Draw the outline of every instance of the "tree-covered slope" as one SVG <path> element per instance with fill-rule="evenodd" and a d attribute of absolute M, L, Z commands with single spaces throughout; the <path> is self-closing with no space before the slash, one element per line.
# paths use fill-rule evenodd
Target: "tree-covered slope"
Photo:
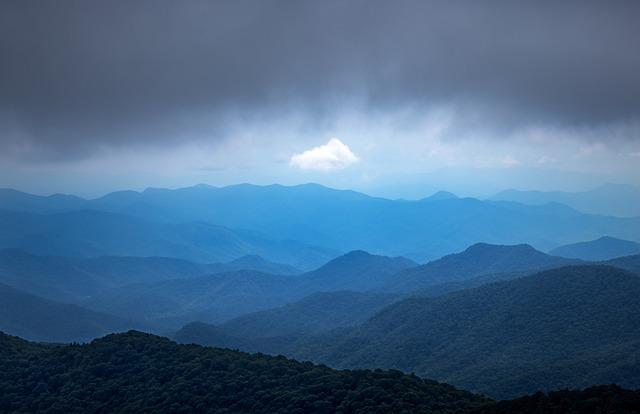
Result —
<path fill-rule="evenodd" d="M 363 292 L 379 289 L 394 280 L 397 273 L 403 270 L 416 267 L 417 263 L 403 257 L 390 257 L 370 254 L 364 251 L 356 250 L 335 258 L 316 270 L 301 275 L 300 280 L 302 287 L 308 291 L 334 291 L 347 290 Z"/>
<path fill-rule="evenodd" d="M 636 255 L 620 257 L 606 261 L 604 264 L 606 264 L 627 270 L 636 273 L 640 273 L 640 254 Z"/>
<path fill-rule="evenodd" d="M 85 307 L 122 316 L 133 315 L 138 319 L 164 325 L 171 329 L 176 329 L 185 323 L 195 320 L 200 320 L 213 323 L 219 323 L 243 314 L 278 306 L 303 297 L 296 289 L 296 276 L 283 276 L 247 270 L 240 270 L 184 279 L 174 279 L 151 283 L 129 285 L 109 290 L 88 298 L 83 303 Z"/>
<path fill-rule="evenodd" d="M 640 385 L 640 276 L 609 266 L 588 265 L 557 268 L 526 277 L 456 292 L 435 298 L 412 298 L 391 305 L 359 327 L 303 341 L 288 348 L 289 354 L 297 358 L 312 359 L 340 367 L 384 367 L 413 372 L 497 397 L 509 397 L 528 392 L 615 382 L 632 389 Z"/>
<path fill-rule="evenodd" d="M 220 326 L 226 331 L 236 336 L 251 337 L 265 337 L 298 334 L 305 334 L 318 333 L 340 327 L 352 326 L 361 323 L 385 307 L 398 299 L 396 295 L 344 291 L 315 293 L 300 300 L 281 307 L 244 315 L 226 322 Z"/>
<path fill-rule="evenodd" d="M 458 253 L 448 255 L 423 265 L 407 269 L 399 273 L 383 288 L 387 291 L 402 292 L 417 292 L 421 294 L 429 294 L 429 288 L 439 285 L 463 282 L 480 276 L 495 275 L 510 273 L 518 275 L 524 272 L 530 272 L 574 263 L 577 261 L 548 255 L 535 249 L 529 245 L 495 245 L 484 243 L 477 243 Z M 505 274 L 504 278 L 509 278 Z"/>
<path fill-rule="evenodd" d="M 167 339 L 133 331 L 124 334 L 110 335 L 86 345 L 52 346 L 35 345 L 0 333 L 0 412 L 55 412 L 76 413 L 99 412 L 282 413 L 387 413 L 391 412 L 440 413 L 462 413 L 487 402 L 482 398 L 446 385 L 393 371 L 339 371 L 309 363 L 302 363 L 279 357 L 246 354 L 234 351 L 189 345 L 179 345 Z"/>
<path fill-rule="evenodd" d="M 560 246 L 548 252 L 552 255 L 570 258 L 574 258 L 592 261 L 599 261 L 608 260 L 619 257 L 640 254 L 640 243 L 627 240 L 623 240 L 612 237 L 605 236 L 594 240 L 566 245 Z"/>
<path fill-rule="evenodd" d="M 176 330 L 185 323 L 197 320 L 212 323 L 220 323 L 244 314 L 282 306 L 314 293 L 333 291 L 348 287 L 355 290 L 369 291 L 380 287 L 383 281 L 388 280 L 398 271 L 414 264 L 410 260 L 373 255 L 363 252 L 352 252 L 335 259 L 313 271 L 294 276 L 275 275 L 256 271 L 239 271 L 227 272 L 186 279 L 165 280 L 160 282 L 131 285 L 109 290 L 87 299 L 83 304 L 94 309 L 120 315 L 133 315 L 137 318 L 156 322 L 163 320 Z"/>
<path fill-rule="evenodd" d="M 235 348 L 250 351 L 268 352 L 272 346 L 277 349 L 280 343 L 305 335 L 322 333 L 336 328 L 354 326 L 361 323 L 394 301 L 399 299 L 396 295 L 339 291 L 317 293 L 280 307 L 242 315 L 217 326 L 201 323 L 191 323 L 181 328 L 173 337 L 179 342 Z"/>
<path fill-rule="evenodd" d="M 593 386 L 583 390 L 564 390 L 552 392 L 546 394 L 541 392 L 507 401 L 500 401 L 494 404 L 489 404 L 472 412 L 475 414 L 511 414 L 515 413 L 522 414 L 627 414 L 640 413 L 640 390 L 627 390 L 614 385 Z"/>

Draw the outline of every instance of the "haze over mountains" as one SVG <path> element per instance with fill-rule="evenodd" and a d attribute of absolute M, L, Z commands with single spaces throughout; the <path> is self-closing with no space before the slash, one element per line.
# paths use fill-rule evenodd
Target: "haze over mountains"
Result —
<path fill-rule="evenodd" d="M 186 413 L 203 414 L 640 414 L 640 8 L 640 1 L 586 2 L 402 0 L 193 0 L 77 1 L 0 0 L 0 414 Z"/>
<path fill-rule="evenodd" d="M 640 187 L 631 185 L 606 184 L 589 191 L 577 192 L 547 191 L 533 191 L 505 190 L 495 195 L 490 199 L 541 205 L 549 203 L 560 203 L 586 213 L 619 216 L 625 217 L 640 216 Z"/>
<path fill-rule="evenodd" d="M 435 298 L 409 298 L 388 306 L 360 325 L 314 336 L 299 336 L 297 341 L 286 338 L 252 336 L 249 331 L 239 331 L 238 327 L 249 322 L 238 320 L 216 327 L 188 326 L 176 335 L 180 341 L 226 346 L 285 355 L 304 360 L 309 359 L 342 368 L 379 366 L 413 372 L 499 398 L 511 397 L 536 390 L 583 387 L 593 383 L 616 383 L 633 388 L 640 387 L 640 360 L 636 357 L 640 339 L 640 303 L 637 299 L 640 292 L 640 275 L 607 266 L 582 265 L 556 268 L 525 277 L 452 293 Z M 231 333 L 237 334 L 240 342 L 232 343 Z"/>
<path fill-rule="evenodd" d="M 283 305 L 313 293 L 350 289 L 357 291 L 369 291 L 382 287 L 384 281 L 388 280 L 398 272 L 415 264 L 408 259 L 377 256 L 362 252 L 352 252 L 335 259 L 316 270 L 295 276 L 276 275 L 258 271 L 242 270 L 204 275 L 196 278 L 167 280 L 158 282 L 124 286 L 116 289 L 106 290 L 100 294 L 82 301 L 83 305 L 105 312 L 121 315 L 135 315 L 142 320 L 168 323 L 172 328 L 189 321 L 200 320 L 211 322 L 221 322 L 246 313 Z"/>
<path fill-rule="evenodd" d="M 640 218 L 586 214 L 560 203 L 531 205 L 510 201 L 484 201 L 441 192 L 417 201 L 391 200 L 313 185 L 291 187 L 240 185 L 221 188 L 199 186 L 175 190 L 151 189 L 141 192 L 117 192 L 92 201 L 71 196 L 38 197 L 14 191 L 0 191 L 0 291 L 3 301 L 0 330 L 36 341 L 57 342 L 87 341 L 106 334 L 136 329 L 171 336 L 180 342 L 291 356 L 340 368 L 393 368 L 442 381 L 496 398 L 510 398 L 531 392 L 614 382 L 626 387 L 640 387 L 636 349 L 639 343 L 640 252 L 638 245 Z"/>
<path fill-rule="evenodd" d="M 617 239 L 612 237 L 605 236 L 595 240 L 576 243 L 557 247 L 549 252 L 551 254 L 571 258 L 596 261 L 613 259 L 618 257 L 635 255 L 640 254 L 640 243 L 626 240 Z"/>
<path fill-rule="evenodd" d="M 81 210 L 50 214 L 38 214 L 0 210 L 0 248 L 19 248 L 35 254 L 49 255 L 94 257 L 108 255 L 131 256 L 157 256 L 172 257 L 201 262 L 226 262 L 248 254 L 261 255 L 270 260 L 284 262 L 304 268 L 314 268 L 335 256 L 336 250 L 310 246 L 293 240 L 275 240 L 253 231 L 236 231 L 220 226 L 202 222 L 175 223 L 155 222 L 133 216 L 94 210 Z"/>
<path fill-rule="evenodd" d="M 123 331 L 135 328 L 149 330 L 148 326 L 131 320 L 85 309 L 76 305 L 56 302 L 15 289 L 0 283 L 0 330 L 14 334 L 29 340 L 51 342 L 84 342 L 110 333 Z"/>
<path fill-rule="evenodd" d="M 24 212 L 50 213 L 64 211 L 60 216 L 2 212 L 0 223 L 5 238 L 0 245 L 7 247 L 21 247 L 35 253 L 82 255 L 124 254 L 133 255 L 162 255 L 200 261 L 227 261 L 244 254 L 258 254 L 269 260 L 288 263 L 307 271 L 341 252 L 361 249 L 372 253 L 405 257 L 422 262 L 461 250 L 479 241 L 497 244 L 528 243 L 541 250 L 548 250 L 562 245 L 596 238 L 605 234 L 628 240 L 637 240 L 640 233 L 640 217 L 624 218 L 586 214 L 558 204 L 528 205 L 511 202 L 437 196 L 418 201 L 387 200 L 351 191 L 336 190 L 312 184 L 289 187 L 276 185 L 260 186 L 243 184 L 219 188 L 202 185 L 175 190 L 149 189 L 142 192 L 117 192 L 92 200 L 62 197 L 39 197 L 4 189 L 0 208 L 7 210 L 18 209 Z M 60 234 L 62 226 L 80 229 L 73 234 Z M 95 235 L 93 243 L 84 243 L 89 228 Z M 18 220 L 27 223 L 26 229 L 10 227 Z M 131 234 L 139 239 L 117 240 L 120 234 Z"/>

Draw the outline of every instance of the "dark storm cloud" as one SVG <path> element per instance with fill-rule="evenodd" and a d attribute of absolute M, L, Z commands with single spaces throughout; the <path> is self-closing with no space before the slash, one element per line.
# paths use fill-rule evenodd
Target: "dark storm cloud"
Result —
<path fill-rule="evenodd" d="M 640 112 L 640 1 L 529 2 L 338 1 L 19 1 L 4 1 L 0 6 L 0 122 L 3 146 L 34 148 L 49 157 L 78 157 L 101 146 L 166 143 L 200 133 L 210 133 L 225 124 L 228 114 L 262 113 L 269 117 L 294 107 L 317 115 L 354 97 L 363 98 L 371 111 L 454 103 L 462 108 L 475 108 L 492 123 L 509 126 L 543 122 L 564 125 L 594 125 L 636 118 Z"/>

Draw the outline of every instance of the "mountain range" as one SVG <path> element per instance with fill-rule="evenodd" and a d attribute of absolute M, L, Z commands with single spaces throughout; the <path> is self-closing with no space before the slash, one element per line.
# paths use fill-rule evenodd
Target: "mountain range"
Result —
<path fill-rule="evenodd" d="M 551 250 L 549 254 L 563 257 L 594 261 L 600 261 L 612 259 L 619 257 L 635 255 L 640 254 L 640 243 L 605 236 L 595 240 L 564 245 Z"/>
<path fill-rule="evenodd" d="M 612 184 L 605 184 L 592 190 L 579 192 L 547 191 L 521 191 L 513 189 L 502 191 L 490 198 L 499 201 L 510 201 L 528 204 L 540 205 L 550 203 L 561 203 L 583 212 L 591 214 L 596 214 L 625 217 L 640 216 L 640 187 L 632 185 Z"/>
<path fill-rule="evenodd" d="M 557 268 L 526 277 L 456 292 L 435 298 L 412 298 L 392 304 L 360 326 L 344 331 L 302 341 L 288 354 L 298 358 L 314 360 L 338 367 L 378 367 L 393 368 L 428 376 L 495 397 L 504 398 L 538 390 L 582 387 L 595 383 L 615 383 L 633 388 L 640 387 L 640 361 L 637 357 L 640 344 L 640 275 L 607 266 L 588 265 Z"/>
<path fill-rule="evenodd" d="M 183 278 L 124 286 L 104 291 L 83 301 L 82 305 L 101 311 L 118 315 L 133 315 L 140 320 L 164 323 L 171 327 L 195 320 L 217 323 L 248 313 L 284 305 L 314 293 L 350 289 L 356 291 L 369 291 L 379 288 L 399 271 L 417 265 L 408 259 L 373 255 L 360 251 L 355 251 L 335 259 L 315 270 L 294 276 L 276 275 L 258 271 L 244 270 L 211 274 L 187 279 Z"/>
<path fill-rule="evenodd" d="M 322 255 L 317 246 L 334 253 L 361 249 L 377 254 L 408 257 L 421 263 L 460 250 L 474 243 L 513 244 L 528 243 L 543 251 L 605 234 L 636 241 L 640 230 L 640 218 L 622 218 L 585 214 L 560 204 L 529 205 L 513 202 L 439 196 L 416 201 L 394 200 L 372 197 L 352 191 L 332 189 L 313 184 L 289 187 L 277 185 L 261 186 L 243 184 L 219 188 L 203 185 L 175 190 L 161 189 L 148 189 L 142 192 L 129 191 L 112 193 L 100 198 L 91 200 L 60 196 L 40 197 L 8 190 L 0 190 L 0 208 L 30 213 L 83 214 L 82 221 L 90 224 L 88 209 L 115 214 L 99 220 L 117 221 L 124 215 L 165 226 L 153 231 L 166 237 L 172 248 L 152 244 L 144 250 L 140 245 L 144 240 L 132 240 L 123 247 L 134 250 L 127 255 L 162 255 L 202 261 L 227 261 L 245 254 L 259 254 L 269 260 L 285 262 L 306 271 L 313 267 L 285 255 L 282 244 L 276 253 L 265 251 L 275 241 L 282 243 L 299 243 L 296 257 L 304 257 L 304 248 L 309 255 Z M 76 254 L 94 254 L 101 246 L 85 234 L 75 234 L 62 240 L 54 234 L 40 233 L 39 242 L 22 233 L 9 247 L 21 247 L 40 254 L 46 246 L 48 253 L 61 254 L 63 242 Z M 226 242 L 214 250 L 208 241 L 220 239 Z M 20 217 L 12 220 L 43 220 L 40 214 L 36 218 Z M 10 235 L 17 231 L 5 224 L 3 230 Z M 55 221 L 72 220 L 67 216 L 56 216 Z M 176 240 L 166 234 L 181 234 L 180 240 Z M 89 246 L 79 243 L 76 237 L 83 239 Z M 140 228 L 149 224 L 135 223 Z M 111 254 L 103 250 L 98 254 Z"/>
<path fill-rule="evenodd" d="M 546 270 L 532 275 L 461 290 L 436 297 L 410 297 L 388 305 L 360 324 L 338 326 L 319 334 L 303 334 L 304 318 L 283 315 L 284 310 L 246 315 L 218 326 L 195 324 L 186 326 L 174 336 L 180 341 L 286 355 L 299 359 L 308 359 L 342 368 L 384 367 L 413 372 L 498 398 L 513 397 L 524 393 L 568 387 L 582 387 L 595 383 L 615 383 L 634 388 L 640 386 L 640 361 L 636 357 L 640 339 L 640 304 L 637 300 L 640 289 L 640 275 L 606 265 L 575 265 Z"/>
<path fill-rule="evenodd" d="M 276 240 L 252 231 L 235 231 L 221 226 L 200 222 L 177 223 L 155 222 L 133 216 L 94 210 L 82 210 L 48 214 L 31 213 L 0 210 L 0 248 L 17 248 L 34 254 L 47 255 L 88 257 L 105 256 L 157 256 L 177 258 L 199 262 L 226 262 L 248 255 L 259 255 L 268 260 L 285 263 L 302 268 L 314 268 L 339 254 L 334 250 L 311 246 L 291 240 Z"/>
<path fill-rule="evenodd" d="M 9 332 L 30 340 L 52 342 L 84 342 L 110 333 L 126 331 L 133 328 L 144 329 L 149 329 L 149 327 L 131 320 L 85 309 L 76 305 L 56 302 L 15 289 L 0 283 L 0 331 Z"/>
<path fill-rule="evenodd" d="M 17 249 L 0 249 L 0 282 L 33 294 L 64 302 L 78 302 L 108 289 L 134 284 L 158 282 L 164 280 L 196 277 L 208 274 L 240 270 L 252 270 L 290 275 L 298 274 L 298 270 L 288 265 L 266 261 L 258 256 L 245 256 L 226 263 L 202 264 L 174 258 L 160 257 L 107 256 L 89 258 L 34 255 Z"/>

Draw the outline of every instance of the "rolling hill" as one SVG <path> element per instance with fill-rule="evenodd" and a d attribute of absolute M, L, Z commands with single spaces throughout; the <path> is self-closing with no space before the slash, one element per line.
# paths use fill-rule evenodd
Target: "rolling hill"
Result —
<path fill-rule="evenodd" d="M 353 325 L 380 310 L 377 301 L 381 298 L 388 298 L 396 301 L 409 296 L 434 297 L 451 292 L 476 287 L 498 281 L 518 278 L 549 267 L 566 265 L 577 261 L 547 255 L 527 245 L 503 246 L 476 244 L 463 251 L 420 266 L 406 267 L 411 263 L 401 258 L 387 258 L 356 251 L 335 259 L 319 269 L 300 276 L 296 281 L 296 291 L 307 293 L 329 291 L 276 308 L 241 316 L 214 327 L 199 323 L 184 327 L 176 336 L 179 340 L 188 340 L 207 345 L 228 346 L 250 351 L 278 352 L 282 343 L 311 333 Z M 345 286 L 368 293 L 344 292 L 331 292 Z M 355 309 L 355 305 L 363 306 L 362 310 Z M 287 287 L 294 286 L 291 281 Z"/>
<path fill-rule="evenodd" d="M 77 302 L 98 294 L 108 289 L 133 284 L 158 282 L 163 280 L 195 277 L 207 274 L 225 272 L 236 270 L 280 271 L 284 274 L 297 274 L 297 270 L 291 266 L 266 261 L 258 256 L 245 256 L 227 263 L 202 264 L 174 258 L 155 257 L 104 256 L 92 258 L 87 258 L 34 255 L 17 249 L 0 249 L 0 282 L 36 295 L 63 302 Z"/>
<path fill-rule="evenodd" d="M 217 326 L 196 322 L 184 326 L 173 336 L 178 342 L 220 346 L 256 351 L 266 351 L 270 347 L 266 345 L 270 342 L 278 343 L 305 335 L 322 333 L 338 328 L 358 325 L 388 305 L 399 299 L 397 296 L 386 294 L 363 293 L 340 291 L 312 294 L 298 301 L 280 307 L 242 315 Z"/>
<path fill-rule="evenodd" d="M 136 217 L 99 211 L 83 210 L 53 214 L 37 214 L 20 212 L 0 211 L 0 248 L 17 248 L 36 254 L 46 255 L 92 257 L 101 256 L 156 256 L 178 258 L 199 262 L 227 262 L 248 254 L 261 256 L 268 260 L 306 269 L 316 268 L 337 255 L 335 251 L 310 246 L 290 240 L 276 240 L 254 232 L 237 230 L 200 222 L 170 223 L 159 223 Z"/>
<path fill-rule="evenodd" d="M 64 304 L 55 302 L 26 293 L 0 283 L 0 330 L 35 341 L 58 342 L 84 342 L 110 333 L 124 331 L 135 328 L 140 329 L 145 325 L 130 320 L 88 310 L 75 305 Z"/>
<path fill-rule="evenodd" d="M 603 264 L 606 264 L 640 274 L 640 254 L 636 255 L 620 257 L 603 262 Z"/>
<path fill-rule="evenodd" d="M 502 398 L 535 391 L 613 383 L 633 388 L 640 387 L 640 300 L 640 276 L 602 264 L 556 268 L 522 278 L 456 292 L 435 298 L 412 298 L 392 304 L 360 326 L 292 343 L 279 350 L 293 357 L 323 362 L 338 367 L 383 367 L 418 373 L 492 396 Z"/>
<path fill-rule="evenodd" d="M 0 408 L 7 412 L 64 411 L 68 413 L 105 411 L 118 412 L 305 413 L 377 413 L 486 414 L 520 413 L 527 414 L 636 414 L 640 405 L 640 392 L 627 390 L 611 385 L 525 396 L 509 401 L 496 402 L 445 384 L 394 371 L 340 371 L 306 362 L 302 363 L 284 358 L 190 345 L 179 345 L 167 339 L 134 331 L 104 337 L 84 345 L 55 346 L 32 343 L 0 332 Z"/>
<path fill-rule="evenodd" d="M 83 305 L 93 309 L 119 315 L 134 315 L 139 319 L 166 323 L 171 327 L 176 329 L 187 322 L 198 320 L 213 323 L 219 323 L 243 314 L 280 306 L 298 300 L 313 293 L 340 290 L 346 287 L 368 291 L 373 290 L 398 271 L 414 264 L 411 260 L 372 255 L 362 252 L 351 252 L 328 262 L 316 270 L 294 276 L 275 275 L 256 271 L 232 271 L 186 279 L 177 279 L 158 282 L 129 285 L 103 292 L 86 300 Z"/>
<path fill-rule="evenodd" d="M 397 272 L 416 267 L 417 263 L 403 257 L 390 257 L 370 254 L 357 249 L 330 261 L 316 270 L 305 273 L 300 276 L 301 288 L 308 292 L 317 291 L 331 291 L 348 290 L 360 292 L 364 292 L 379 289 L 386 285 L 395 279 Z"/>
<path fill-rule="evenodd" d="M 423 265 L 407 269 L 395 275 L 391 282 L 384 287 L 385 291 L 410 293 L 411 292 L 429 295 L 432 288 L 438 292 L 443 285 L 466 287 L 465 282 L 479 277 L 483 277 L 480 281 L 492 280 L 491 275 L 495 275 L 495 280 L 512 278 L 543 269 L 575 263 L 577 261 L 548 255 L 535 249 L 529 245 L 492 245 L 485 243 L 477 243 L 459 253 L 448 255 Z"/>
<path fill-rule="evenodd" d="M 243 413 L 368 413 L 372 412 L 457 413 L 481 407 L 490 401 L 484 398 L 446 385 L 393 371 L 338 371 L 322 366 L 262 355 L 251 355 L 228 350 L 176 344 L 168 339 L 132 331 L 124 334 L 110 335 L 85 345 L 59 346 L 44 346 L 26 342 L 0 333 L 0 408 L 6 412 L 29 412 L 51 410 L 67 412 L 188 412 Z"/>
<path fill-rule="evenodd" d="M 619 239 L 612 237 L 605 236 L 591 241 L 575 243 L 558 247 L 550 251 L 549 254 L 557 256 L 593 261 L 602 261 L 612 259 L 619 257 L 640 254 L 640 243 Z"/>

